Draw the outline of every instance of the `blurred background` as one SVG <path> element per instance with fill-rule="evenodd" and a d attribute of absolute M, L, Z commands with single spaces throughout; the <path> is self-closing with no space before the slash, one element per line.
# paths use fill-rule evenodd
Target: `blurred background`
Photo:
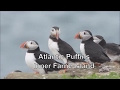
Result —
<path fill-rule="evenodd" d="M 81 31 L 86 29 L 91 31 L 93 35 L 102 35 L 108 43 L 109 42 L 113 42 L 119 44 L 120 44 L 120 27 L 119 29 L 120 22 L 120 18 L 119 11 L 1 11 L 0 13 L 0 17 L 1 23 L 0 21 L 1 37 L 1 60 L 1 72 L 1 78 L 4 78 L 6 75 L 15 70 L 20 70 L 24 72 L 34 72 L 26 65 L 25 60 L 25 56 L 26 50 L 20 48 L 20 44 L 28 40 L 36 40 L 39 44 L 41 50 L 51 54 L 51 53 L 48 48 L 48 40 L 50 33 L 51 28 L 54 26 L 59 26 L 61 30 L 60 38 L 62 39 L 71 45 L 77 53 L 80 53 L 79 44 L 80 46 L 80 40 L 75 40 L 74 37 L 77 32 Z"/>

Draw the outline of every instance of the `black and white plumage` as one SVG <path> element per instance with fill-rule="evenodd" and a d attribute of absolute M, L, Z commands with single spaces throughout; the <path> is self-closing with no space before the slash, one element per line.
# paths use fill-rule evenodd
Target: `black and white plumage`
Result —
<path fill-rule="evenodd" d="M 118 44 L 118 48 L 120 49 L 120 44 Z"/>
<path fill-rule="evenodd" d="M 109 62 L 110 60 L 111 59 L 107 56 L 102 47 L 94 42 L 93 43 L 93 38 L 92 34 L 89 30 L 86 30 L 82 31 L 78 33 L 75 35 L 75 39 L 82 39 L 82 42 L 80 44 L 80 50 L 82 54 L 86 57 L 88 55 L 89 56 L 88 60 L 94 62 L 100 63 Z"/>
<path fill-rule="evenodd" d="M 51 56 L 47 53 L 42 51 L 41 52 L 38 44 L 35 40 L 30 40 L 32 41 L 29 41 L 22 43 L 20 47 L 23 48 L 28 49 L 28 51 L 26 53 L 25 57 L 25 61 L 28 66 L 29 67 L 37 73 L 43 74 L 47 74 L 50 70 L 50 72 L 53 71 L 57 71 L 62 69 L 65 67 L 61 68 L 57 67 L 57 65 L 63 65 L 61 63 L 57 62 L 52 58 L 49 57 Z M 48 67 L 43 67 L 43 66 L 47 65 L 46 66 L 48 65 Z M 46 55 L 46 57 L 43 56 Z"/>
<path fill-rule="evenodd" d="M 49 40 L 48 41 L 48 45 L 49 49 L 53 55 L 59 55 L 59 56 L 63 55 L 64 58 L 58 59 L 63 61 L 61 62 L 64 62 L 65 65 L 68 61 L 68 60 L 72 62 L 85 62 L 84 59 L 79 59 L 75 58 L 73 59 L 73 56 L 77 54 L 74 50 L 68 43 L 64 41 L 59 37 L 60 33 L 60 28 L 56 26 L 52 27 L 52 30 L 50 32 Z M 67 56 L 68 54 L 72 56 L 72 57 L 68 57 L 67 59 Z"/>
<path fill-rule="evenodd" d="M 95 35 L 93 38 L 95 39 L 93 41 L 98 44 L 102 46 L 104 49 L 106 53 L 111 60 L 112 61 L 120 61 L 120 45 L 119 44 L 111 43 L 106 43 L 105 38 L 104 40 L 103 36 L 99 35 Z"/>

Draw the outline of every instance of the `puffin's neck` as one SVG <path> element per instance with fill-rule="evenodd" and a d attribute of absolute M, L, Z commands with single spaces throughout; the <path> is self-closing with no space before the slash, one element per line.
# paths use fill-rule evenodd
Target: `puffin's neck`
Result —
<path fill-rule="evenodd" d="M 27 53 L 34 53 L 41 50 L 40 49 L 39 46 L 37 49 L 33 50 L 28 50 Z"/>
<path fill-rule="evenodd" d="M 58 40 L 54 37 L 50 35 L 49 38 L 53 40 L 54 42 L 58 42 L 58 41 L 60 38 Z"/>
<path fill-rule="evenodd" d="M 89 39 L 81 42 L 84 43 L 87 41 L 93 41 L 93 37 L 92 37 Z"/>
<path fill-rule="evenodd" d="M 106 45 L 106 41 L 103 39 L 100 43 L 99 41 L 99 45 L 103 46 L 102 47 Z"/>

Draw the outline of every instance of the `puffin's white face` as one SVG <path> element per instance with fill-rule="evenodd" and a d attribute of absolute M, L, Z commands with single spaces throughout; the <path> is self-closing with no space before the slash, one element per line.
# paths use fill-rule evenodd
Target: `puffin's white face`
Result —
<path fill-rule="evenodd" d="M 29 50 L 34 50 L 38 48 L 39 46 L 37 42 L 33 41 L 28 41 L 23 43 L 22 43 L 20 47 L 23 48 L 25 48 Z"/>
<path fill-rule="evenodd" d="M 60 29 L 52 28 L 50 32 L 52 37 L 53 37 L 57 39 L 59 39 L 60 31 Z"/>
<path fill-rule="evenodd" d="M 84 30 L 85 31 L 82 31 L 76 34 L 75 37 L 77 39 L 82 39 L 82 41 L 85 41 L 91 38 L 92 36 L 88 31 Z"/>
<path fill-rule="evenodd" d="M 93 41 L 98 44 L 102 41 L 102 40 L 95 36 L 93 38 L 94 40 Z"/>

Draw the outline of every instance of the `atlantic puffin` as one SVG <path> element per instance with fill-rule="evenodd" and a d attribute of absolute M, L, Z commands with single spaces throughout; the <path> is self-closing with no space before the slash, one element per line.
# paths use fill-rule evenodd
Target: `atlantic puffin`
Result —
<path fill-rule="evenodd" d="M 36 42 L 38 41 L 32 40 L 29 41 L 27 41 L 21 44 L 20 47 L 21 48 L 27 49 L 27 51 L 25 57 L 25 61 L 28 66 L 29 67 L 34 71 L 35 71 L 36 74 L 48 74 L 48 72 L 57 71 L 64 69 L 65 67 L 60 68 L 60 67 L 57 66 L 61 65 L 63 64 L 56 61 L 52 58 L 51 59 L 50 54 L 46 53 L 47 52 L 40 51 L 39 44 Z M 45 56 L 47 57 L 44 57 Z"/>
<path fill-rule="evenodd" d="M 69 44 L 60 38 L 60 28 L 58 26 L 54 26 L 54 28 L 53 26 L 50 32 L 49 40 L 48 41 L 48 45 L 49 49 L 53 55 L 58 55 L 63 57 L 64 58 L 59 58 L 60 63 L 62 60 L 63 64 L 68 64 L 68 61 L 75 63 L 78 62 L 85 62 L 83 58 L 82 59 L 80 58 L 73 58 L 77 53 L 75 51 Z"/>
<path fill-rule="evenodd" d="M 75 39 L 82 39 L 81 43 L 80 44 L 80 49 L 81 53 L 85 56 L 83 57 L 86 57 L 87 60 L 92 62 L 95 63 L 100 63 L 101 64 L 106 62 L 110 62 L 110 59 L 106 54 L 101 46 L 93 41 L 93 36 L 91 32 L 89 31 L 91 30 L 84 30 L 82 31 L 81 31 L 75 35 Z"/>
<path fill-rule="evenodd" d="M 111 60 L 112 61 L 120 61 L 120 47 L 119 49 L 120 45 L 119 44 L 113 43 L 107 43 L 103 36 L 99 35 L 94 35 L 93 39 L 94 37 L 94 40 L 93 41 L 98 44 L 102 46 L 104 49 L 106 53 Z"/>

